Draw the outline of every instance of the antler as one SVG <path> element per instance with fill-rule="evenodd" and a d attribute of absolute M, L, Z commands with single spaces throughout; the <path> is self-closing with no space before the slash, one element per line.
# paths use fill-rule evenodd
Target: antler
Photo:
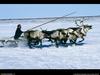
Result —
<path fill-rule="evenodd" d="M 81 26 L 76 22 L 78 21 L 82 21 L 80 20 L 75 20 L 75 24 L 78 26 Z"/>
<path fill-rule="evenodd" d="M 84 20 L 81 20 L 80 23 L 82 25 L 84 25 L 84 22 L 83 24 Z"/>
<path fill-rule="evenodd" d="M 75 20 L 75 24 L 78 26 L 79 26 L 82 25 L 80 26 L 84 25 L 84 21 L 86 20 L 88 20 L 83 17 L 84 18 Z M 77 23 L 79 20 L 80 25 Z"/>
<path fill-rule="evenodd" d="M 81 25 L 84 25 L 84 21 L 87 20 L 84 16 L 80 22 Z"/>

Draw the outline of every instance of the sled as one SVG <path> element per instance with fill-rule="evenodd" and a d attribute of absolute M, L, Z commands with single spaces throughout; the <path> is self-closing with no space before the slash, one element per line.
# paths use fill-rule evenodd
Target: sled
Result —
<path fill-rule="evenodd" d="M 22 35 L 18 40 L 16 40 L 12 37 L 1 39 L 0 40 L 0 47 L 9 47 L 7 46 L 12 47 L 18 47 L 18 42 L 25 40 L 24 39 Z"/>

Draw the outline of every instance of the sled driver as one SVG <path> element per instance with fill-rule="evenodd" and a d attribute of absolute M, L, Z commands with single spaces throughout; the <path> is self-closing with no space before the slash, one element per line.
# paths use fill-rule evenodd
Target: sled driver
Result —
<path fill-rule="evenodd" d="M 18 23 L 17 28 L 15 32 L 14 39 L 16 40 L 20 39 L 19 38 L 23 32 L 22 30 L 21 32 L 21 24 L 19 24 Z"/>

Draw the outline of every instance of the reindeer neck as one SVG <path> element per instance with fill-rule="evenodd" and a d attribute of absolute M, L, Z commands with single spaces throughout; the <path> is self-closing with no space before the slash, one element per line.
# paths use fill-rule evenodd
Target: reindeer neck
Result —
<path fill-rule="evenodd" d="M 83 27 L 82 27 L 81 31 L 85 36 L 87 33 L 87 32 L 85 28 Z"/>

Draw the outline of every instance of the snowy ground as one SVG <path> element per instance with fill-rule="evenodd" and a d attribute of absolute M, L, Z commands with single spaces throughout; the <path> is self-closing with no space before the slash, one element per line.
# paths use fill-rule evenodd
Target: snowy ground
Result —
<path fill-rule="evenodd" d="M 19 43 L 19 47 L 14 47 L 16 48 L 10 47 L 4 47 L 0 48 L 0 69 L 100 69 L 100 33 L 100 17 L 88 17 L 88 20 L 84 23 L 88 24 L 92 24 L 93 25 L 93 29 L 89 31 L 86 37 L 84 42 L 80 45 L 75 46 L 71 47 L 72 46 L 65 47 L 59 46 L 61 47 L 57 48 L 55 46 L 48 42 L 44 42 L 43 44 L 43 48 L 42 49 L 38 48 L 30 49 L 23 43 Z M 13 20 L 15 21 L 9 20 L 5 21 L 5 20 L 0 21 L 0 39 L 7 39 L 12 36 L 13 36 L 16 29 L 17 24 L 22 24 L 22 30 L 24 31 L 30 28 L 35 26 L 46 22 L 52 19 L 34 19 L 32 20 L 27 21 L 19 20 Z M 41 27 L 43 29 L 51 30 L 59 28 L 66 28 L 70 27 L 75 26 L 74 21 L 77 18 L 64 18 L 48 24 Z M 40 31 L 40 28 L 36 28 L 39 29 Z"/>

